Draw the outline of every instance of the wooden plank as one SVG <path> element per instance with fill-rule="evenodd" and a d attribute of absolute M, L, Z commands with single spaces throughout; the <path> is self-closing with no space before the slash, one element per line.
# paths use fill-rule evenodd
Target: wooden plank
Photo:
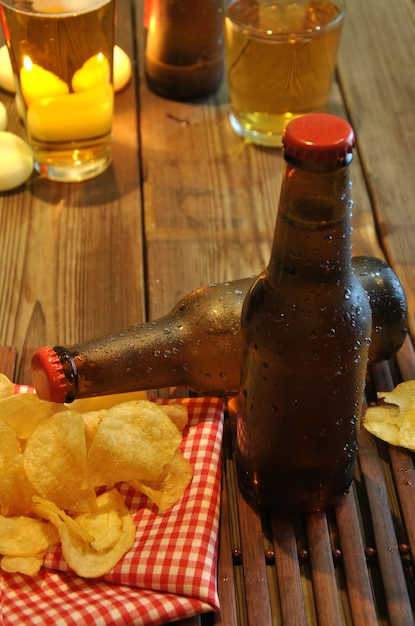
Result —
<path fill-rule="evenodd" d="M 232 555 L 233 547 L 231 541 L 228 495 L 225 475 L 222 475 L 221 496 L 220 528 L 219 543 L 218 566 L 218 591 L 221 609 L 220 613 L 215 614 L 214 619 L 215 626 L 237 626 L 237 615 L 235 591 L 235 584 Z"/>
<path fill-rule="evenodd" d="M 339 75 L 347 109 L 358 136 L 358 148 L 362 160 L 369 193 L 373 200 L 380 235 L 387 258 L 401 279 L 409 302 L 411 332 L 415 329 L 415 266 L 412 238 L 407 235 L 415 231 L 415 217 L 412 201 L 415 195 L 415 187 L 413 173 L 415 166 L 415 152 L 412 147 L 415 134 L 415 117 L 414 113 L 415 91 L 414 71 L 415 59 L 415 13 L 412 0 L 400 0 L 399 5 L 387 0 L 348 0 L 346 17 L 341 41 L 339 59 Z"/>
<path fill-rule="evenodd" d="M 340 605 L 334 570 L 333 559 L 328 530 L 326 514 L 323 511 L 306 515 L 307 533 L 312 569 L 312 576 L 315 599 L 319 626 L 332 626 L 335 624 L 342 624 L 343 620 Z"/>
<path fill-rule="evenodd" d="M 272 618 L 268 585 L 261 520 L 259 509 L 254 503 L 249 504 L 238 490 L 237 497 L 240 530 L 241 534 L 242 564 L 244 575 L 246 599 L 246 607 L 249 626 L 267 625 L 272 623 Z"/>
<path fill-rule="evenodd" d="M 396 358 L 401 375 L 403 380 L 415 380 L 415 351 L 411 339 L 408 335 L 402 347 L 398 353 Z"/>
<path fill-rule="evenodd" d="M 17 349 L 13 347 L 0 347 L 0 372 L 6 375 L 10 380 L 14 381 L 15 371 L 15 367 L 17 356 Z"/>
<path fill-rule="evenodd" d="M 413 457 L 413 453 L 405 449 L 389 445 L 388 449 L 390 461 L 391 473 L 394 479 L 394 483 L 391 489 L 396 495 L 399 505 L 399 510 L 402 515 L 406 534 L 405 540 L 402 544 L 403 550 L 409 544 L 410 551 L 412 555 L 412 559 L 415 560 L 415 472 Z M 382 362 L 371 366 L 371 377 L 374 381 L 377 391 L 391 391 L 395 385 L 389 368 L 386 363 Z M 401 545 L 397 548 L 401 551 Z"/>
<path fill-rule="evenodd" d="M 348 597 L 354 626 L 377 626 L 378 622 L 374 600 L 368 573 L 361 531 L 359 524 L 354 494 L 352 490 L 346 497 L 341 500 L 335 508 L 336 516 L 339 532 L 342 556 L 345 568 Z"/>
<path fill-rule="evenodd" d="M 145 312 L 145 297 L 141 209 L 141 186 L 139 160 L 136 90 L 136 79 L 134 75 L 130 85 L 115 97 L 115 115 L 113 129 L 113 164 L 101 177 L 83 183 L 57 184 L 34 176 L 23 189 L 0 194 L 0 282 L 2 289 L 0 308 L 0 345 L 16 345 L 20 353 L 25 346 L 37 347 L 44 344 L 71 343 L 120 329 L 144 320 Z M 118 26 L 117 39 L 136 65 L 134 41 L 135 27 L 131 17 L 132 0 L 117 3 Z M 21 135 L 22 131 L 12 96 L 2 92 L 2 99 L 7 105 L 9 113 L 9 130 Z"/>
<path fill-rule="evenodd" d="M 407 588 L 389 504 L 388 495 L 375 441 L 373 437 L 363 428 L 360 434 L 359 460 L 361 467 L 369 500 L 376 545 L 377 555 L 381 569 L 388 612 L 391 626 L 398 626 L 414 624 L 413 614 Z"/>
<path fill-rule="evenodd" d="M 229 102 L 226 81 L 216 95 L 197 102 L 179 102 L 163 99 L 152 93 L 146 85 L 142 62 L 144 41 L 141 37 L 140 88 L 140 118 L 143 171 L 144 223 L 147 251 L 150 318 L 154 319 L 166 313 L 185 293 L 206 283 L 234 279 L 259 273 L 268 263 L 278 205 L 283 168 L 282 150 L 258 147 L 242 139 L 232 131 L 228 120 Z M 357 152 L 352 167 L 354 209 L 353 214 L 353 253 L 382 255 L 374 225 L 371 202 Z M 348 117 L 339 87 L 334 84 L 329 112 Z"/>
<path fill-rule="evenodd" d="M 272 518 L 273 541 L 275 556 L 275 560 L 279 593 L 281 608 L 282 623 L 287 626 L 305 626 L 307 622 L 302 588 L 295 530 L 292 516 L 288 514 L 278 513 L 273 513 Z"/>

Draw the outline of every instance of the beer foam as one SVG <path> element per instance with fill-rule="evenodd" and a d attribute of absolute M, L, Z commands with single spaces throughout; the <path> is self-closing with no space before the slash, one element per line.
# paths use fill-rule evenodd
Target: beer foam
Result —
<path fill-rule="evenodd" d="M 63 12 L 72 13 L 85 12 L 96 8 L 103 5 L 107 4 L 110 0 L 61 0 L 60 2 L 56 0 L 39 0 L 33 2 L 33 10 L 40 13 L 54 13 Z"/>

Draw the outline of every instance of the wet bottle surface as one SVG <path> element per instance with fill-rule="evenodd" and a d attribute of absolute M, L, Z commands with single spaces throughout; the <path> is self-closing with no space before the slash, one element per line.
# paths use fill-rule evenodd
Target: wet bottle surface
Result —
<path fill-rule="evenodd" d="M 199 394 L 224 395 L 232 396 L 238 394 L 241 355 L 240 318 L 244 299 L 253 283 L 252 276 L 238 280 L 202 287 L 187 295 L 165 316 L 153 322 L 141 324 L 105 337 L 93 339 L 74 346 L 43 347 L 35 354 L 33 376 L 38 393 L 43 398 L 61 402 L 89 396 L 165 387 L 188 386 Z M 352 257 L 355 274 L 370 296 L 370 301 L 374 322 L 369 357 L 373 362 L 391 358 L 400 348 L 407 334 L 407 304 L 402 286 L 391 268 L 377 257 Z"/>
<path fill-rule="evenodd" d="M 148 84 L 152 91 L 164 97 L 176 100 L 186 100 L 204 97 L 217 91 L 223 77 L 223 21 L 221 0 L 150 0 L 146 1 L 146 19 L 147 23 L 145 53 L 145 71 Z"/>
<path fill-rule="evenodd" d="M 239 481 L 244 492 L 266 506 L 289 511 L 316 511 L 331 505 L 350 487 L 355 471 L 359 426 L 371 329 L 371 314 L 368 297 L 352 270 L 350 246 L 350 215 L 351 211 L 349 169 L 354 141 L 352 128 L 344 120 L 325 114 L 314 114 L 290 122 L 284 137 L 285 169 L 271 257 L 268 267 L 255 281 L 243 305 L 241 328 L 243 344 L 241 390 L 238 400 L 237 441 L 237 464 Z"/>
<path fill-rule="evenodd" d="M 34 354 L 32 365 L 32 379 L 40 398 L 59 402 L 71 402 L 77 398 L 177 386 L 183 386 L 202 395 L 217 395 L 236 394 L 239 388 L 240 370 L 240 316 L 244 298 L 253 279 L 252 277 L 225 283 L 205 286 L 188 294 L 167 315 L 152 322 L 134 326 L 121 332 L 70 346 L 42 347 Z"/>

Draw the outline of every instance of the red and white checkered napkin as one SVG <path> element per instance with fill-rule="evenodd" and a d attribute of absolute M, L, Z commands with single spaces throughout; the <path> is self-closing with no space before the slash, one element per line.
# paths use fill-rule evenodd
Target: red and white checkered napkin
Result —
<path fill-rule="evenodd" d="M 101 579 L 83 579 L 69 572 L 59 549 L 45 558 L 45 566 L 35 578 L 0 573 L 0 594 L 2 625 L 40 624 L 44 625 L 73 626 L 80 624 L 106 626 L 160 625 L 219 608 L 216 580 L 222 434 L 223 424 L 223 401 L 215 398 L 193 398 L 179 400 L 187 405 L 189 413 L 189 427 L 185 430 L 182 445 L 182 453 L 191 463 L 194 469 L 192 482 L 179 502 L 161 515 L 150 501 L 123 483 L 119 489 L 136 521 L 137 531 L 135 544 L 114 569 Z"/>

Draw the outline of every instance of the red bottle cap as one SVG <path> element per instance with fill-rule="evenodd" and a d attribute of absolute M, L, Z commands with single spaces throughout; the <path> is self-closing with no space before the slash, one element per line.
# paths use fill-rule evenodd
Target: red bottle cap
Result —
<path fill-rule="evenodd" d="M 32 360 L 32 380 L 37 393 L 40 399 L 58 403 L 64 403 L 66 396 L 66 386 L 65 377 L 62 365 L 58 356 L 53 348 L 46 346 L 37 350 L 34 354 Z"/>
<path fill-rule="evenodd" d="M 287 125 L 283 135 L 283 145 L 286 152 L 295 158 L 307 161 L 320 162 L 337 161 L 342 159 L 352 152 L 355 145 L 355 138 L 353 129 L 347 121 L 334 115 L 322 113 L 304 115 L 293 120 Z"/>

